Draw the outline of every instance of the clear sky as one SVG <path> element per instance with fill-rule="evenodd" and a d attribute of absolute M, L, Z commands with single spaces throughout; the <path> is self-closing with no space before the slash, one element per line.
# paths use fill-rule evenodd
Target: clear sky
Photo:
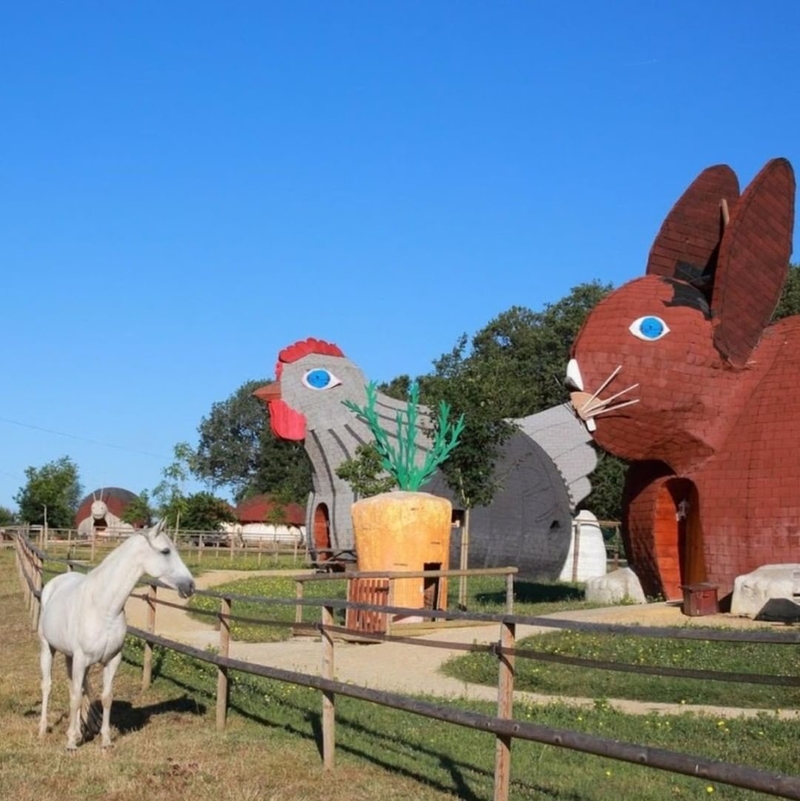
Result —
<path fill-rule="evenodd" d="M 668 209 L 697 172 L 713 163 L 729 162 L 745 184 L 774 155 L 800 163 L 800 2 L 792 0 L 537 1 L 422 0 L 219 2 L 9 2 L 0 2 L 0 264 L 2 309 L 0 427 L 0 504 L 11 506 L 26 469 L 68 454 L 78 463 L 85 490 L 117 484 L 137 492 L 155 486 L 176 442 L 195 442 L 200 418 L 249 378 L 271 377 L 278 349 L 310 335 L 337 343 L 373 380 L 426 373 L 437 356 L 514 304 L 538 309 L 592 278 L 619 284 L 640 275 L 651 241 Z"/>

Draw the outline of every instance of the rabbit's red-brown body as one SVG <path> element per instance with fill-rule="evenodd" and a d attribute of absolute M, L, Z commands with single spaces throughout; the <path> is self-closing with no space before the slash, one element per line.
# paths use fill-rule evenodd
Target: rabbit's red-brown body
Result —
<path fill-rule="evenodd" d="M 696 180 L 669 215 L 651 251 L 647 274 L 612 293 L 592 311 L 574 345 L 570 369 L 576 410 L 593 430 L 596 441 L 604 448 L 632 462 L 626 485 L 623 528 L 629 557 L 647 592 L 678 599 L 682 584 L 708 581 L 718 584 L 723 595 L 731 590 L 734 578 L 764 564 L 800 562 L 800 358 L 800 316 L 767 326 L 786 278 L 793 225 L 794 179 L 788 161 L 770 161 L 739 199 L 735 177 L 728 167 L 711 167 Z"/>

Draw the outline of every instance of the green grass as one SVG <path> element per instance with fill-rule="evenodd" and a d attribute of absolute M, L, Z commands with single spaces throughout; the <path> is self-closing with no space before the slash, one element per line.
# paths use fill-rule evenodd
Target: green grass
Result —
<path fill-rule="evenodd" d="M 590 608 L 594 606 L 583 600 L 583 589 L 571 584 L 518 582 L 515 588 L 514 611 L 519 614 L 540 615 L 562 610 Z M 215 586 L 214 591 L 242 595 L 289 599 L 295 597 L 295 580 L 287 576 L 266 576 L 241 579 Z M 501 577 L 470 577 L 468 584 L 467 609 L 477 612 L 504 612 L 506 600 L 505 579 Z M 249 603 L 236 600 L 233 605 L 233 614 L 243 617 L 277 620 L 287 625 L 295 620 L 295 605 L 272 605 L 256 602 Z M 275 626 L 233 622 L 231 629 L 232 639 L 249 642 L 268 642 L 287 639 L 292 635 L 289 625 Z M 346 600 L 346 579 L 305 582 L 304 598 Z M 189 610 L 219 611 L 219 601 L 215 598 L 197 595 L 189 603 Z M 310 605 L 303 608 L 303 622 L 308 623 L 319 622 L 321 615 L 320 606 Z M 458 598 L 458 581 L 451 578 L 448 589 L 448 607 L 456 610 Z M 208 623 L 212 618 L 196 613 L 193 618 Z M 344 611 L 337 612 L 338 622 L 344 624 Z"/>
<path fill-rule="evenodd" d="M 515 688 L 543 694 L 603 698 L 622 698 L 646 701 L 763 708 L 800 708 L 800 687 L 782 687 L 665 677 L 570 666 L 520 657 L 516 662 Z M 617 663 L 797 677 L 800 673 L 800 646 L 670 639 L 561 631 L 539 635 L 521 641 L 517 646 L 544 652 Z M 444 667 L 445 674 L 470 682 L 497 686 L 497 660 L 489 654 L 471 654 L 449 660 Z"/>
<path fill-rule="evenodd" d="M 219 569 L 248 570 L 269 570 L 273 569 L 292 570 L 306 570 L 310 565 L 303 550 L 299 549 L 296 556 L 290 553 L 278 552 L 267 548 L 243 550 L 209 546 L 201 551 L 178 545 L 183 561 L 192 571 Z M 100 544 L 96 549 L 94 562 L 91 558 L 91 544 L 87 541 L 67 543 L 66 541 L 52 541 L 48 543 L 47 552 L 51 557 L 68 558 L 94 565 L 98 564 L 119 543 L 115 542 L 111 545 Z"/>
<path fill-rule="evenodd" d="M 397 775 L 414 776 L 422 787 L 472 801 L 491 798 L 495 738 L 487 734 L 340 696 L 336 698 L 336 764 L 367 763 Z M 797 772 L 796 747 L 800 733 L 800 721 L 782 721 L 772 714 L 730 720 L 690 714 L 627 716 L 598 701 L 592 709 L 578 709 L 562 704 L 541 706 L 516 703 L 514 717 L 537 723 L 791 774 Z M 635 798 L 639 801 L 662 801 L 669 798 L 697 799 L 716 792 L 720 798 L 737 800 L 765 798 L 760 794 L 550 746 L 514 741 L 512 761 L 511 799 L 561 799 L 565 801 L 617 801 L 621 798 Z M 266 730 L 313 743 L 319 736 L 320 693 L 296 686 L 232 672 L 231 704 L 234 715 L 263 723 Z M 155 663 L 160 680 L 172 681 L 212 709 L 217 670 L 181 655 L 157 650 Z M 494 714 L 494 704 L 438 701 L 487 714 Z M 125 657 L 135 666 L 141 662 L 141 645 L 129 641 Z"/>
<path fill-rule="evenodd" d="M 243 617 L 273 620 L 285 625 L 276 625 L 233 622 L 231 626 L 232 639 L 247 642 L 269 642 L 288 639 L 292 633 L 289 624 L 295 621 L 295 606 L 278 604 L 272 605 L 256 602 L 249 603 L 237 600 L 233 604 L 233 614 Z M 214 591 L 261 597 L 287 599 L 295 597 L 295 582 L 293 578 L 284 576 L 261 576 L 242 579 L 215 586 Z M 344 579 L 305 583 L 304 598 L 344 599 L 346 595 L 346 583 Z M 213 619 L 205 615 L 192 614 L 192 610 L 219 611 L 220 603 L 216 598 L 196 594 L 190 601 L 188 607 L 193 618 L 206 623 Z M 318 622 L 321 617 L 321 606 L 314 605 L 303 607 L 303 622 L 308 623 Z"/>
<path fill-rule="evenodd" d="M 0 654 L 0 796 L 21 801 L 66 801 L 96 797 L 125 801 L 167 801 L 188 797 L 198 801 L 284 801 L 393 799 L 482 801 L 492 797 L 494 742 L 493 736 L 339 696 L 336 700 L 336 769 L 323 772 L 318 752 L 321 694 L 304 688 L 232 672 L 231 711 L 225 732 L 214 731 L 216 668 L 173 652 L 155 649 L 156 680 L 146 694 L 140 691 L 142 644 L 128 637 L 124 662 L 115 682 L 115 701 L 112 713 L 115 750 L 102 754 L 96 742 L 88 743 L 68 758 L 63 752 L 66 698 L 62 661 L 58 666 L 51 711 L 52 730 L 41 743 L 36 738 L 39 691 L 37 648 L 9 555 L 0 553 L 0 598 L 4 611 L 4 645 Z M 800 740 L 800 720 L 784 721 L 771 714 L 728 720 L 690 714 L 627 716 L 599 701 L 589 710 L 560 705 L 515 704 L 516 719 L 797 775 L 797 744 Z M 721 798 L 727 801 L 757 801 L 768 796 L 560 748 L 516 741 L 512 750 L 511 801 L 601 801 Z M 495 705 L 448 702 L 491 715 Z"/>

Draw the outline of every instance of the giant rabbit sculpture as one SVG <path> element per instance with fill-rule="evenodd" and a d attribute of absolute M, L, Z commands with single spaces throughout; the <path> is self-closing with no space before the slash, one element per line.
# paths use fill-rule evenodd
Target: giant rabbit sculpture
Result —
<path fill-rule="evenodd" d="M 731 590 L 734 578 L 764 564 L 800 561 L 800 315 L 769 324 L 785 284 L 792 245 L 795 180 L 788 160 L 770 160 L 740 196 L 736 174 L 726 165 L 711 166 L 700 174 L 671 210 L 652 247 L 645 274 L 612 292 L 592 311 L 576 339 L 566 375 L 574 408 L 601 447 L 632 462 L 626 482 L 623 527 L 627 554 L 647 593 L 678 599 L 684 585 L 702 582 L 718 584 L 722 598 Z"/>

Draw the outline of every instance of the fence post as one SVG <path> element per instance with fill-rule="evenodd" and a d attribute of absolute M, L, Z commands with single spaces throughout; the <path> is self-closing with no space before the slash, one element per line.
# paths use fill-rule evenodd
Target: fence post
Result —
<path fill-rule="evenodd" d="M 500 639 L 498 697 L 498 710 L 497 717 L 507 719 L 513 718 L 514 663 L 516 658 L 512 655 L 503 653 L 501 649 L 513 649 L 515 644 L 515 623 L 503 622 L 501 626 Z M 505 735 L 496 735 L 496 753 L 494 791 L 494 801 L 507 801 L 509 796 L 511 765 L 511 753 L 512 737 Z"/>
<path fill-rule="evenodd" d="M 395 605 L 395 581 L 391 574 L 388 578 L 388 583 L 387 602 L 390 607 Z M 392 613 L 385 613 L 385 632 L 388 637 L 391 634 L 393 615 Z"/>
<path fill-rule="evenodd" d="M 31 604 L 28 610 L 30 612 L 31 624 L 31 631 L 36 631 L 36 626 L 37 622 L 36 615 L 39 603 L 36 597 L 36 580 L 37 572 L 36 568 L 39 560 L 36 554 L 31 554 L 30 564 L 31 566 L 31 584 L 34 586 L 30 589 L 31 599 Z"/>
<path fill-rule="evenodd" d="M 508 615 L 513 614 L 514 598 L 514 572 L 509 572 L 506 576 L 506 611 Z"/>
<path fill-rule="evenodd" d="M 151 634 L 155 634 L 157 587 L 154 585 L 149 585 L 145 601 L 147 603 L 146 626 L 146 631 Z M 142 690 L 145 691 L 150 687 L 152 676 L 152 665 L 153 645 L 148 641 L 144 640 L 143 665 Z"/>
<path fill-rule="evenodd" d="M 30 610 L 31 597 L 30 588 L 28 582 L 28 578 L 30 570 L 30 555 L 27 547 L 27 543 L 22 543 L 20 553 L 20 561 L 19 565 L 25 603 L 26 609 Z"/>
<path fill-rule="evenodd" d="M 295 580 L 295 588 L 296 600 L 301 601 L 304 596 L 304 582 L 300 580 Z M 295 611 L 295 624 L 302 624 L 303 620 L 303 604 L 297 603 Z"/>
<path fill-rule="evenodd" d="M 228 667 L 218 666 L 217 694 L 216 699 L 216 727 L 218 731 L 224 730 L 226 723 L 229 694 L 229 688 Z M 219 616 L 220 624 L 219 655 L 228 658 L 230 649 L 230 618 L 233 601 L 229 598 L 225 597 L 221 599 Z"/>
<path fill-rule="evenodd" d="M 324 769 L 333 769 L 334 765 L 335 741 L 335 696 L 333 692 L 323 691 L 322 714 L 323 763 Z M 334 620 L 333 608 L 329 606 L 322 606 L 322 678 L 334 680 L 334 644 L 332 634 L 327 628 L 333 626 Z"/>
<path fill-rule="evenodd" d="M 43 585 L 42 574 L 43 560 L 38 556 L 34 556 L 33 566 L 34 568 L 32 581 L 34 589 L 31 594 L 31 630 L 36 631 L 38 627 L 39 617 L 41 604 L 40 595 L 37 597 L 36 592 L 41 593 L 41 589 Z"/>

